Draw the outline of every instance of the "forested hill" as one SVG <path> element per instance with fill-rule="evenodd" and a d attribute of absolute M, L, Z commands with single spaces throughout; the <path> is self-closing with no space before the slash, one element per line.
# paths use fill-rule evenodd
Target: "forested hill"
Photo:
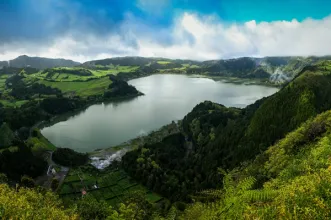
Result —
<path fill-rule="evenodd" d="M 152 189 L 173 200 L 185 200 L 189 194 L 205 189 L 218 187 L 222 185 L 221 176 L 216 169 L 221 168 L 225 170 L 235 168 L 244 162 L 252 159 L 282 138 L 289 132 L 295 129 L 308 119 L 331 108 L 331 61 L 323 61 L 317 65 L 304 68 L 294 80 L 273 96 L 260 100 L 244 109 L 227 108 L 217 104 L 209 102 L 202 103 L 197 106 L 183 119 L 182 125 L 183 133 L 170 136 L 160 143 L 148 145 L 126 154 L 123 158 L 123 166 L 130 174 Z"/>
<path fill-rule="evenodd" d="M 57 67 L 71 67 L 79 65 L 81 63 L 70 60 L 62 59 L 56 59 L 40 57 L 31 57 L 24 55 L 23 55 L 8 61 L 0 61 L 0 69 L 3 67 L 11 67 L 22 68 L 29 67 L 39 69 L 43 69 Z"/>
<path fill-rule="evenodd" d="M 196 74 L 218 77 L 230 77 L 259 80 L 264 83 L 281 84 L 288 82 L 292 79 L 306 66 L 315 64 L 321 61 L 330 59 L 329 55 L 322 57 L 266 57 L 262 58 L 246 57 L 232 59 L 210 60 L 201 62 L 199 61 L 159 58 L 131 57 L 119 57 L 85 62 L 82 66 L 86 68 L 101 70 L 116 66 L 134 66 L 139 67 L 137 70 L 132 72 L 131 75 L 126 72 L 119 72 L 119 76 L 123 77 L 123 79 L 129 79 L 133 77 L 139 77 L 148 75 L 154 73 L 173 73 Z"/>
<path fill-rule="evenodd" d="M 196 74 L 217 77 L 230 77 L 256 80 L 262 83 L 283 84 L 291 80 L 306 66 L 316 64 L 317 62 L 330 59 L 328 56 L 320 57 L 266 57 L 262 58 L 246 57 L 231 59 L 227 59 L 200 61 L 161 58 L 133 57 L 118 57 L 99 60 L 94 60 L 86 62 L 82 64 L 71 60 L 59 59 L 53 59 L 38 57 L 30 57 L 23 55 L 9 61 L 0 61 L 0 69 L 5 67 L 18 68 L 32 68 L 41 70 L 57 67 L 73 67 L 76 69 L 86 69 L 86 71 L 91 71 L 106 72 L 109 74 L 116 74 L 121 78 L 126 80 L 134 78 L 141 77 L 155 73 L 169 73 L 192 74 Z"/>

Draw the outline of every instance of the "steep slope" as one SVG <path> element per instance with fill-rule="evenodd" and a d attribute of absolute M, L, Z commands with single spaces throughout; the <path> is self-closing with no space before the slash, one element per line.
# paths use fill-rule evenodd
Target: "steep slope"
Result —
<path fill-rule="evenodd" d="M 55 59 L 39 57 L 31 57 L 24 55 L 22 55 L 8 62 L 6 61 L 2 62 L 2 65 L 0 62 L 0 66 L 6 66 L 14 67 L 19 68 L 30 67 L 38 69 L 42 69 L 56 67 L 71 67 L 79 65 L 80 63 L 71 60 L 59 59 Z"/>
<path fill-rule="evenodd" d="M 270 97 L 258 102 L 254 105 L 250 106 L 243 110 L 243 116 L 238 120 L 234 121 L 233 126 L 219 129 L 217 137 L 214 142 L 203 148 L 201 150 L 207 158 L 203 164 L 206 169 L 221 165 L 227 168 L 234 167 L 243 161 L 253 157 L 283 137 L 289 132 L 296 128 L 310 117 L 313 117 L 322 112 L 331 108 L 331 61 L 323 61 L 317 65 L 304 68 L 302 72 L 290 83 L 278 92 Z"/>
<path fill-rule="evenodd" d="M 204 205 L 201 203 L 196 203 L 186 210 L 181 219 L 329 219 L 331 216 L 331 197 L 330 193 L 331 187 L 331 160 L 330 162 L 331 151 L 330 147 L 331 143 L 331 111 L 327 111 L 308 121 L 274 145 L 260 155 L 256 160 L 241 171 L 235 170 L 225 176 L 224 183 L 224 187 L 222 191 L 213 190 L 202 193 L 198 196 L 208 200 L 217 200 L 212 204 Z M 261 184 L 261 175 L 265 180 Z"/>
<path fill-rule="evenodd" d="M 149 186 L 158 185 L 160 193 L 166 196 L 183 198 L 188 194 L 202 189 L 216 187 L 222 184 L 216 168 L 231 169 L 243 162 L 251 159 L 285 136 L 289 132 L 295 129 L 308 119 L 326 110 L 331 108 L 331 61 L 324 61 L 316 65 L 304 68 L 296 78 L 277 93 L 270 97 L 262 99 L 242 110 L 227 108 L 206 102 L 198 105 L 183 119 L 183 134 L 191 144 L 180 143 L 180 148 L 186 147 L 185 157 L 173 158 L 165 160 L 163 155 L 168 155 L 168 147 L 164 147 L 162 154 L 154 150 L 161 146 L 166 146 L 164 142 L 150 146 L 144 146 L 145 150 L 139 149 L 130 153 L 123 158 L 123 165 L 131 174 L 145 183 L 149 182 Z M 143 151 L 147 152 L 142 164 L 135 163 Z M 173 149 L 176 144 L 171 144 L 169 148 Z M 158 166 L 152 165 L 153 160 Z"/>

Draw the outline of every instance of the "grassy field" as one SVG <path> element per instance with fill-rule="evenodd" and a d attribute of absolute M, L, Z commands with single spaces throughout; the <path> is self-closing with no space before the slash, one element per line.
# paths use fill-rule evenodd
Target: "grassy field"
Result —
<path fill-rule="evenodd" d="M 111 205 L 114 206 L 118 203 L 123 201 L 124 197 L 128 194 L 138 191 L 145 193 L 147 200 L 152 203 L 156 203 L 163 198 L 157 194 L 151 192 L 143 186 L 139 184 L 133 180 L 124 172 L 120 170 L 116 171 L 112 171 L 105 174 L 94 175 L 95 173 L 84 172 L 78 169 L 70 171 L 59 191 L 60 196 L 65 200 L 69 201 L 72 199 L 77 199 L 82 197 L 81 191 L 84 189 L 88 194 L 93 196 L 98 200 L 104 200 Z M 97 188 L 94 188 L 96 184 Z"/>
<path fill-rule="evenodd" d="M 53 82 L 45 80 L 40 80 L 39 83 L 41 83 L 51 87 L 60 89 L 63 93 L 72 93 L 79 96 L 85 97 L 93 95 L 98 95 L 103 94 L 103 93 L 107 87 L 111 84 L 111 82 L 108 77 L 104 77 L 100 78 L 84 82 Z"/>
<path fill-rule="evenodd" d="M 131 72 L 135 71 L 140 67 L 136 66 L 106 66 L 110 69 L 104 70 L 89 70 L 92 72 L 94 76 L 104 76 L 108 74 L 111 74 L 116 75 L 120 72 Z"/>
<path fill-rule="evenodd" d="M 14 152 L 18 150 L 19 148 L 16 146 L 11 146 L 11 147 L 0 149 L 0 153 L 6 150 L 9 150 L 10 152 Z"/>
<path fill-rule="evenodd" d="M 5 82 L 8 77 L 8 75 L 6 74 L 2 75 L 0 75 L 0 91 L 5 89 Z"/>
<path fill-rule="evenodd" d="M 35 129 L 34 132 L 37 132 L 37 136 L 35 137 L 30 137 L 27 141 L 28 145 L 32 147 L 32 151 L 37 152 L 39 150 L 45 150 L 52 151 L 56 150 L 56 147 L 41 134 L 39 129 Z"/>
<path fill-rule="evenodd" d="M 136 70 L 140 67 L 136 66 L 106 66 L 107 70 L 99 69 L 85 69 L 81 67 L 64 67 L 52 68 L 55 72 L 54 74 L 50 74 L 46 71 L 40 71 L 33 74 L 26 74 L 24 75 L 28 78 L 33 78 L 39 80 L 44 80 L 64 82 L 70 82 L 79 80 L 82 81 L 97 78 L 103 77 L 110 74 L 117 75 L 117 73 L 122 72 L 131 72 Z M 93 74 L 89 76 L 72 74 L 68 73 L 61 73 L 62 69 L 69 70 L 76 70 L 77 72 L 82 71 L 89 71 Z"/>
<path fill-rule="evenodd" d="M 83 81 L 86 80 L 93 78 L 97 78 L 94 76 L 81 76 L 72 74 L 62 73 L 56 73 L 50 76 L 49 76 L 47 72 L 39 71 L 39 72 L 32 74 L 29 75 L 25 74 L 25 76 L 28 79 L 33 80 L 31 79 L 38 80 L 47 80 L 63 82 L 69 82 L 79 80 Z"/>
<path fill-rule="evenodd" d="M 19 107 L 24 104 L 28 102 L 28 100 L 0 100 L 0 104 L 1 102 L 4 106 L 11 107 Z"/>
<path fill-rule="evenodd" d="M 168 61 L 157 61 L 157 63 L 163 65 L 170 64 L 172 62 Z"/>

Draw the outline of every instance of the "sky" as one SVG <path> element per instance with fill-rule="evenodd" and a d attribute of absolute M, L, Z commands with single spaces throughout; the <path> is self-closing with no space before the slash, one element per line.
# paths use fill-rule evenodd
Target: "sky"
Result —
<path fill-rule="evenodd" d="M 248 56 L 260 57 L 265 56 L 288 56 L 331 55 L 331 0 L 0 0 L 0 60 L 10 60 L 20 55 L 39 56 L 53 58 L 64 58 L 82 62 L 91 60 L 122 56 L 164 57 L 168 58 L 202 60 L 217 59 L 224 59 Z"/>

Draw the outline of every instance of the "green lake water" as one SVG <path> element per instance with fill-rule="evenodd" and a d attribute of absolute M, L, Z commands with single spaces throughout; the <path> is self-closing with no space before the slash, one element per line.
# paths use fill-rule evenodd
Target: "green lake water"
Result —
<path fill-rule="evenodd" d="M 66 147 L 82 152 L 89 152 L 98 149 L 106 148 L 120 144 L 128 140 L 147 133 L 173 121 L 182 119 L 194 106 L 203 101 L 208 100 L 222 104 L 226 106 L 243 107 L 254 102 L 263 97 L 271 95 L 278 91 L 278 88 L 270 87 L 259 85 L 251 85 L 227 83 L 207 78 L 201 78 L 184 75 L 162 74 L 139 78 L 128 82 L 146 95 L 134 98 L 106 103 L 96 104 L 91 106 L 84 110 L 71 115 L 66 115 L 62 121 L 42 129 L 42 134 L 58 147 Z"/>

